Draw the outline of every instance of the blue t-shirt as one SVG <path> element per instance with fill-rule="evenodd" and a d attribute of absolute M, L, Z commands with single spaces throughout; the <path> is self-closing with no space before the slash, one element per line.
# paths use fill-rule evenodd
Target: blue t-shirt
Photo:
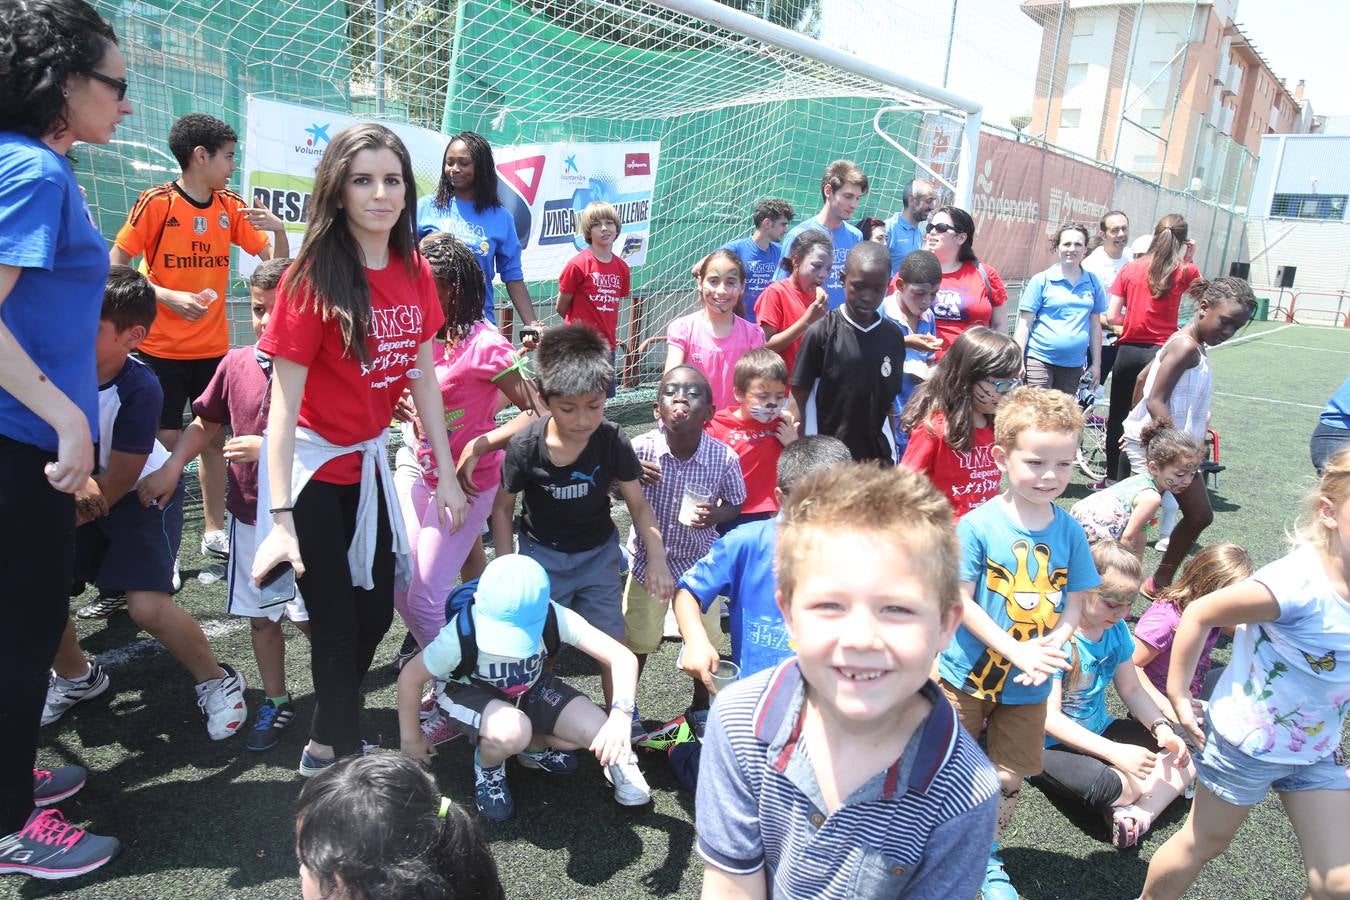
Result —
<path fill-rule="evenodd" d="M 906 346 L 901 389 L 894 402 L 893 409 L 896 420 L 891 427 L 896 445 L 896 459 L 902 458 L 909 439 L 909 433 L 899 427 L 898 419 L 909 399 L 925 379 L 919 377 L 919 372 L 927 370 L 933 363 L 934 351 L 925 351 Z M 917 330 L 911 330 L 900 315 L 892 314 L 898 311 L 890 305 L 893 298 L 899 304 L 898 295 L 892 294 L 883 304 L 881 310 L 884 315 L 899 326 L 905 337 L 915 333 L 922 335 L 932 335 L 936 333 L 935 317 L 931 309 L 924 311 L 920 316 Z"/>
<path fill-rule="evenodd" d="M 479 213 L 472 202 L 462 202 L 452 196 L 448 210 L 434 207 L 434 196 L 427 195 L 419 200 L 417 210 L 417 231 L 419 238 L 436 231 L 448 232 L 463 241 L 474 253 L 483 272 L 487 295 L 485 299 L 485 314 L 489 321 L 496 322 L 493 306 L 493 279 L 499 274 L 503 283 L 524 280 L 521 264 L 522 249 L 512 216 L 504 206 L 491 207 Z"/>
<path fill-rule="evenodd" d="M 746 268 L 746 279 L 743 300 L 745 308 L 745 318 L 755 324 L 755 304 L 760 294 L 776 278 L 783 255 L 782 250 L 779 245 L 771 243 L 766 250 L 761 250 L 752 236 L 727 243 L 723 247 L 734 252 L 740 257 Z"/>
<path fill-rule="evenodd" d="M 743 523 L 719 539 L 709 552 L 679 579 L 678 587 L 686 589 L 698 599 L 704 612 L 710 609 L 720 594 L 729 597 L 731 659 L 740 666 L 742 679 L 795 655 L 789 645 L 787 630 L 775 601 L 776 583 L 773 568 L 778 523 L 776 518 Z"/>
<path fill-rule="evenodd" d="M 1090 324 L 1093 318 L 1107 311 L 1107 294 L 1096 276 L 1084 269 L 1072 285 L 1063 275 L 1060 266 L 1056 265 L 1031 277 L 1019 301 L 1018 314 L 1031 313 L 1034 317 L 1029 332 L 1026 355 L 1051 365 L 1060 366 L 1083 366 L 1090 344 Z"/>
<path fill-rule="evenodd" d="M 109 263 L 107 246 L 90 215 L 68 161 L 37 140 L 11 132 L 0 132 L 0 263 L 23 270 L 0 308 L 0 319 L 45 376 L 79 407 L 88 419 L 93 439 L 98 440 L 97 407 L 98 388 L 94 350 Z M 0 434 L 55 453 L 58 443 L 54 429 L 10 394 L 0 388 Z"/>
<path fill-rule="evenodd" d="M 1057 626 L 1067 593 L 1092 589 L 1101 583 L 1082 527 L 1064 510 L 1055 505 L 1052 523 L 1045 529 L 1029 532 L 1011 520 L 1002 497 L 997 497 L 970 512 L 956 525 L 962 548 L 960 581 L 974 583 L 974 600 L 1002 628 L 1019 641 L 1041 637 Z M 1014 683 L 1011 662 L 988 648 L 963 624 L 940 657 L 941 678 L 964 692 L 980 698 L 1009 705 L 1039 703 L 1049 697 L 1049 680 L 1036 688 Z"/>
<path fill-rule="evenodd" d="M 1134 641 L 1125 622 L 1121 621 L 1106 630 L 1097 641 L 1090 640 L 1077 633 L 1074 638 L 1075 650 L 1070 651 L 1072 660 L 1076 649 L 1078 664 L 1077 674 L 1071 677 L 1062 671 L 1053 676 L 1062 682 L 1061 713 L 1095 734 L 1101 735 L 1113 720 L 1106 706 L 1107 687 L 1112 681 L 1117 668 L 1133 658 Z M 1060 742 L 1047 734 L 1046 747 Z"/>
<path fill-rule="evenodd" d="M 891 257 L 891 278 L 895 277 L 902 261 L 909 253 L 924 248 L 924 234 L 921 226 L 910 225 L 898 212 L 884 222 L 887 232 L 887 244 Z"/>
<path fill-rule="evenodd" d="M 860 230 L 846 221 L 834 230 L 827 229 L 817 216 L 806 220 L 793 227 L 786 235 L 781 245 L 782 256 L 788 256 L 793 240 L 806 229 L 814 229 L 827 232 L 830 236 L 833 244 L 833 261 L 829 277 L 824 286 L 829 298 L 828 303 L 831 310 L 843 305 L 844 301 L 844 289 L 842 277 L 843 268 L 848 254 L 852 247 L 861 242 L 862 238 Z M 781 280 L 789 275 L 785 271 L 779 270 L 774 280 Z"/>
<path fill-rule="evenodd" d="M 1350 429 L 1350 378 L 1348 376 L 1328 401 L 1319 418 L 1320 424 L 1343 429 Z"/>

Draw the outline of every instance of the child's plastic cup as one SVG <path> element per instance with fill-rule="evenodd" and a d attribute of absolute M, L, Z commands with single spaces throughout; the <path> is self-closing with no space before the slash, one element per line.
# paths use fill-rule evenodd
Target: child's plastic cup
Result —
<path fill-rule="evenodd" d="M 217 294 L 212 288 L 206 288 L 196 294 L 197 299 L 204 304 L 209 305 L 219 298 Z"/>
<path fill-rule="evenodd" d="M 713 675 L 713 684 L 719 693 L 739 678 L 740 669 L 737 664 L 728 660 L 721 660 L 718 665 Z"/>
<path fill-rule="evenodd" d="M 711 503 L 712 492 L 710 488 L 704 485 L 691 483 L 687 485 L 684 490 L 678 515 L 678 521 L 683 525 L 692 527 L 700 505 Z"/>

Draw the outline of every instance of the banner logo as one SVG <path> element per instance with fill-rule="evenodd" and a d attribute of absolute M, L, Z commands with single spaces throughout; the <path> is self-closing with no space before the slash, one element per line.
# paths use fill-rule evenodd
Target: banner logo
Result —
<path fill-rule="evenodd" d="M 646 153 L 630 153 L 625 155 L 624 170 L 624 174 L 628 176 L 643 176 L 651 174 L 651 169 L 650 154 Z"/>

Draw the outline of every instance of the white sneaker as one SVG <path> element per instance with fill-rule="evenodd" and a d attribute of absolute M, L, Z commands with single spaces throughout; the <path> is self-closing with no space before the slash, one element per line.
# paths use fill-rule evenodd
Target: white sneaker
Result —
<path fill-rule="evenodd" d="M 84 679 L 70 680 L 51 672 L 48 689 L 40 724 L 46 726 L 56 722 L 69 709 L 78 702 L 96 697 L 105 692 L 111 683 L 108 676 L 96 661 L 89 660 L 90 671 Z"/>
<path fill-rule="evenodd" d="M 209 737 L 213 740 L 222 740 L 238 733 L 247 719 L 247 709 L 244 697 L 246 678 L 222 662 L 221 667 L 225 672 L 225 676 L 200 683 L 195 686 L 198 704 L 207 720 L 206 725 Z"/>
<path fill-rule="evenodd" d="M 614 796 L 617 803 L 624 806 L 640 806 L 650 802 L 651 796 L 650 789 L 636 762 L 631 757 L 628 761 L 609 765 L 605 769 L 605 778 L 614 786 Z"/>
<path fill-rule="evenodd" d="M 173 593 L 178 593 L 182 587 L 182 583 L 178 560 L 176 558 L 173 565 L 172 580 L 171 584 L 172 584 Z"/>
<path fill-rule="evenodd" d="M 202 556 L 212 556 L 224 559 L 229 557 L 229 543 L 227 534 L 224 530 L 206 531 L 201 540 L 200 548 Z"/>
<path fill-rule="evenodd" d="M 1166 552 L 1170 544 L 1170 536 L 1164 536 L 1157 540 L 1154 546 L 1158 552 Z"/>

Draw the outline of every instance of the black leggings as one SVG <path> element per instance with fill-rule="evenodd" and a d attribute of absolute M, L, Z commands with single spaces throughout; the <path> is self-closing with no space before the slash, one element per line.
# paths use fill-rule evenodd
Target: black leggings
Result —
<path fill-rule="evenodd" d="M 33 771 L 49 671 L 67 620 L 74 562 L 75 516 L 73 497 L 51 488 L 43 470 L 56 456 L 31 445 L 0 436 L 0 588 L 5 622 L 0 631 L 0 762 L 0 837 L 22 829 L 33 809 Z"/>
<path fill-rule="evenodd" d="M 1122 479 L 1130 475 L 1130 465 L 1127 458 L 1120 451 L 1119 444 L 1123 431 L 1123 423 L 1133 406 L 1133 394 L 1139 375 L 1158 353 L 1159 346 L 1134 343 L 1119 343 L 1111 373 L 1110 395 L 1106 437 L 1106 472 L 1109 477 Z"/>
<path fill-rule="evenodd" d="M 1057 744 L 1043 752 L 1043 773 L 1031 779 L 1035 785 L 1048 793 L 1080 803 L 1095 811 L 1107 812 L 1123 792 L 1120 777 L 1109 763 L 1071 748 L 1064 744 Z M 1106 729 L 1101 735 L 1114 742 L 1134 744 L 1157 752 L 1158 746 L 1146 727 L 1134 719 L 1116 719 Z"/>
<path fill-rule="evenodd" d="M 315 742 L 332 746 L 338 756 L 359 755 L 362 749 L 359 719 L 361 706 L 360 685 L 371 665 L 377 648 L 392 623 L 394 562 L 390 526 L 380 490 L 378 535 L 376 543 L 372 591 L 353 587 L 346 554 L 355 530 L 360 485 L 336 485 L 311 479 L 296 499 L 293 517 L 305 573 L 297 580 L 310 617 L 311 665 L 316 701 L 310 733 Z"/>

